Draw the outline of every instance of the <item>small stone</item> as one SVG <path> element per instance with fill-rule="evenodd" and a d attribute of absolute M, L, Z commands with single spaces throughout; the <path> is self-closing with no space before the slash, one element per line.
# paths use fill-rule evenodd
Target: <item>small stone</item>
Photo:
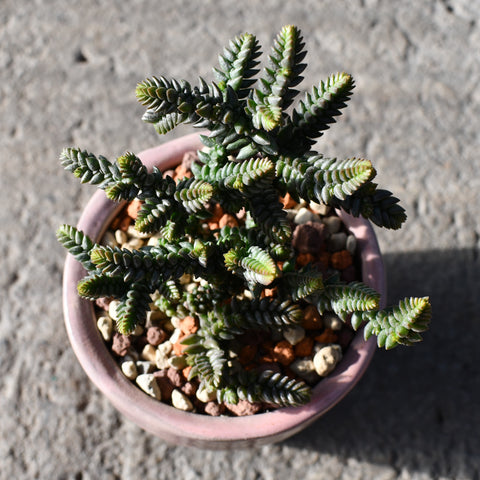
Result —
<path fill-rule="evenodd" d="M 193 409 L 193 405 L 187 395 L 186 395 L 182 392 L 180 390 L 174 389 L 172 392 L 171 399 L 173 407 L 183 411 L 192 411 Z"/>
<path fill-rule="evenodd" d="M 154 369 L 154 365 L 150 362 L 145 360 L 143 361 L 137 361 L 136 363 L 136 367 L 139 374 L 143 374 L 152 373 Z"/>
<path fill-rule="evenodd" d="M 219 219 L 218 224 L 220 228 L 222 228 L 226 226 L 235 227 L 239 226 L 238 225 L 238 221 L 233 215 L 227 214 L 225 214 Z"/>
<path fill-rule="evenodd" d="M 281 199 L 281 203 L 283 204 L 283 208 L 286 209 L 291 209 L 295 207 L 296 203 L 295 201 L 288 192 L 287 192 L 285 196 L 282 198 Z"/>
<path fill-rule="evenodd" d="M 331 209 L 332 208 L 324 204 L 320 204 L 315 202 L 310 202 L 309 206 L 313 212 L 319 215 L 325 216 L 326 215 L 330 212 Z"/>
<path fill-rule="evenodd" d="M 275 345 L 272 352 L 274 361 L 278 362 L 283 365 L 286 366 L 293 362 L 295 356 L 293 348 L 291 344 L 287 340 L 282 340 Z"/>
<path fill-rule="evenodd" d="M 323 325 L 322 317 L 314 305 L 308 305 L 304 310 L 304 317 L 302 323 L 303 328 L 307 330 L 313 330 L 322 329 Z"/>
<path fill-rule="evenodd" d="M 297 345 L 296 344 L 294 350 L 296 358 L 297 357 L 306 357 L 311 355 L 313 350 L 314 342 L 314 340 L 310 337 L 306 337 L 300 341 Z"/>
<path fill-rule="evenodd" d="M 114 335 L 111 350 L 119 356 L 125 356 L 128 352 L 128 351 L 131 346 L 131 341 L 129 337 L 121 334 L 117 332 Z"/>
<path fill-rule="evenodd" d="M 211 416 L 219 416 L 223 414 L 225 410 L 225 406 L 223 404 L 219 404 L 215 401 L 211 401 L 205 404 L 205 413 Z"/>
<path fill-rule="evenodd" d="M 98 318 L 97 323 L 97 327 L 101 334 L 103 339 L 106 341 L 110 341 L 112 339 L 113 325 L 112 319 L 108 316 L 102 316 Z"/>
<path fill-rule="evenodd" d="M 321 344 L 331 344 L 337 342 L 338 338 L 338 336 L 333 330 L 329 328 L 325 328 L 325 330 L 319 335 L 315 337 L 315 340 Z"/>
<path fill-rule="evenodd" d="M 123 373 L 128 379 L 133 380 L 138 376 L 138 373 L 136 365 L 134 361 L 130 360 L 121 363 L 121 369 Z"/>
<path fill-rule="evenodd" d="M 187 365 L 187 362 L 185 356 L 173 356 L 168 359 L 168 363 L 171 367 L 177 369 L 175 370 L 180 370 L 184 369 Z"/>
<path fill-rule="evenodd" d="M 342 222 L 340 218 L 336 216 L 334 216 L 324 217 L 323 222 L 327 227 L 327 229 L 330 234 L 334 234 L 339 232 L 341 228 L 342 224 Z"/>
<path fill-rule="evenodd" d="M 283 332 L 283 336 L 290 344 L 294 346 L 298 344 L 305 336 L 305 330 L 303 327 L 299 326 L 292 326 L 294 327 L 290 327 L 286 328 Z"/>
<path fill-rule="evenodd" d="M 238 416 L 246 416 L 255 414 L 259 412 L 261 408 L 261 404 L 248 402 L 247 400 L 239 400 L 237 404 L 233 405 L 234 404 L 225 404 L 226 409 L 230 411 L 233 415 Z"/>
<path fill-rule="evenodd" d="M 187 381 L 184 385 L 180 387 L 180 390 L 186 395 L 190 397 L 194 395 L 195 395 L 197 389 L 197 385 L 192 382 Z"/>
<path fill-rule="evenodd" d="M 97 299 L 96 298 L 95 303 L 96 305 L 103 310 L 107 312 L 109 311 L 109 306 L 112 300 L 110 299 L 112 298 L 105 297 L 101 297 Z"/>
<path fill-rule="evenodd" d="M 114 321 L 118 320 L 118 318 L 117 309 L 120 304 L 120 301 L 118 300 L 111 300 L 109 304 L 109 310 L 108 308 L 109 315 Z"/>
<path fill-rule="evenodd" d="M 195 319 L 191 316 L 187 316 L 180 320 L 180 322 L 179 327 L 181 332 L 186 335 L 192 334 L 197 332 L 198 328 L 198 326 Z"/>
<path fill-rule="evenodd" d="M 142 359 L 150 362 L 155 365 L 156 359 L 156 348 L 153 346 L 147 343 L 144 347 L 141 353 L 141 357 Z"/>
<path fill-rule="evenodd" d="M 121 245 L 127 242 L 128 241 L 128 237 L 126 232 L 122 230 L 118 229 L 117 229 L 114 234 L 117 244 Z"/>
<path fill-rule="evenodd" d="M 140 238 L 131 238 L 129 241 L 123 244 L 122 245 L 123 248 L 126 248 L 130 250 L 137 250 L 144 246 L 144 241 Z"/>
<path fill-rule="evenodd" d="M 196 392 L 196 398 L 201 401 L 201 402 L 206 403 L 213 401 L 216 399 L 216 391 L 209 391 L 205 388 L 198 388 Z"/>
<path fill-rule="evenodd" d="M 165 401 L 170 401 L 172 392 L 174 390 L 174 386 L 170 382 L 167 376 L 167 369 L 161 369 L 163 370 L 158 370 L 152 373 L 155 377 L 161 392 L 161 398 Z"/>
<path fill-rule="evenodd" d="M 135 238 L 146 239 L 151 237 L 151 234 L 138 231 L 135 227 L 134 225 L 130 225 L 127 229 L 127 232 L 128 236 Z"/>
<path fill-rule="evenodd" d="M 344 323 L 338 316 L 332 313 L 325 313 L 323 317 L 323 322 L 325 327 L 334 331 L 338 331 L 341 330 Z"/>
<path fill-rule="evenodd" d="M 324 377 L 331 373 L 334 369 L 342 357 L 342 350 L 340 345 L 329 345 L 321 348 L 315 355 L 313 359 L 314 366 L 316 371 L 318 375 Z"/>
<path fill-rule="evenodd" d="M 147 340 L 149 344 L 155 347 L 159 345 L 164 342 L 167 336 L 166 332 L 164 330 L 157 326 L 152 326 L 147 329 L 146 336 Z"/>
<path fill-rule="evenodd" d="M 292 372 L 299 376 L 303 379 L 310 384 L 314 384 L 319 381 L 320 378 L 316 372 L 313 360 L 310 358 L 297 358 L 289 367 Z"/>
<path fill-rule="evenodd" d="M 346 246 L 347 236 L 344 232 L 340 232 L 331 235 L 328 241 L 328 247 L 331 252 L 336 252 L 342 250 L 344 250 Z"/>
<path fill-rule="evenodd" d="M 294 223 L 298 225 L 304 224 L 308 222 L 321 222 L 321 221 L 320 217 L 304 207 L 301 207 L 296 214 L 294 219 Z"/>
<path fill-rule="evenodd" d="M 346 246 L 346 250 L 348 250 L 351 255 L 354 255 L 356 251 L 357 245 L 357 240 L 355 236 L 350 234 L 350 235 L 347 236 Z"/>
<path fill-rule="evenodd" d="M 325 239 L 326 229 L 325 224 L 310 221 L 297 226 L 293 232 L 292 241 L 292 245 L 299 253 L 305 253 L 316 254 L 320 249 L 324 243 Z"/>
<path fill-rule="evenodd" d="M 135 199 L 129 203 L 126 209 L 126 211 L 127 215 L 133 219 L 136 219 L 139 211 L 142 206 L 142 202 L 139 199 Z"/>
<path fill-rule="evenodd" d="M 353 264 L 353 259 L 351 254 L 346 250 L 342 250 L 333 253 L 331 257 L 331 264 L 333 268 L 339 270 L 343 270 L 349 267 Z"/>
<path fill-rule="evenodd" d="M 137 384 L 144 392 L 160 401 L 161 399 L 161 392 L 154 375 L 150 373 L 142 374 L 137 376 L 136 381 Z"/>
<path fill-rule="evenodd" d="M 180 372 L 174 368 L 168 368 L 167 373 L 167 377 L 172 385 L 177 388 L 181 387 L 185 382 L 184 378 Z"/>
<path fill-rule="evenodd" d="M 144 328 L 140 325 L 136 325 L 134 331 L 130 334 L 134 336 L 139 336 L 143 334 L 144 330 Z"/>
<path fill-rule="evenodd" d="M 171 342 L 167 340 L 158 346 L 156 350 L 155 357 L 155 364 L 158 369 L 164 369 L 170 366 L 168 362 L 169 357 L 172 350 L 172 346 Z"/>
<path fill-rule="evenodd" d="M 115 234 L 110 230 L 108 230 L 104 235 L 102 239 L 102 245 L 107 246 L 114 247 L 118 246 L 118 242 L 116 241 Z"/>

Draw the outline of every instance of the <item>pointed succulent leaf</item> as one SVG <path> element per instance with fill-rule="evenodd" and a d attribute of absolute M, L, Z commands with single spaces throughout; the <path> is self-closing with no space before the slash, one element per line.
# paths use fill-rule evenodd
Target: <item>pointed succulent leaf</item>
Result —
<path fill-rule="evenodd" d="M 75 258 L 78 261 L 82 264 L 87 271 L 94 271 L 96 268 L 90 259 L 90 253 L 97 245 L 85 234 L 80 230 L 68 225 L 62 225 L 57 231 L 57 239 Z"/>

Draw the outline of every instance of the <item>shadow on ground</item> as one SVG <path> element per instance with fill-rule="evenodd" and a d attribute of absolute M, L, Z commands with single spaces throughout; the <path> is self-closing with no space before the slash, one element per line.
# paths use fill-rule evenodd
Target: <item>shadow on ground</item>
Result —
<path fill-rule="evenodd" d="M 395 302 L 407 295 L 430 296 L 433 307 L 433 318 L 430 330 L 425 336 L 423 343 L 410 348 L 400 347 L 389 352 L 378 350 L 368 371 L 357 387 L 338 405 L 309 428 L 286 442 L 290 447 L 345 456 L 356 460 L 392 466 L 398 472 L 404 471 L 478 479 L 480 467 L 480 260 L 476 250 L 438 251 L 407 254 L 392 254 L 385 257 L 389 286 L 389 303 Z"/>

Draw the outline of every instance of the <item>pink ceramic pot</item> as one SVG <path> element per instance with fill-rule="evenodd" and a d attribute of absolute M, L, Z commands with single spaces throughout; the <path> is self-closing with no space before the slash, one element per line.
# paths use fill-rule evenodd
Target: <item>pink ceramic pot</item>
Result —
<path fill-rule="evenodd" d="M 361 331 L 355 336 L 344 357 L 333 373 L 314 388 L 312 399 L 307 405 L 293 408 L 284 408 L 247 417 L 214 417 L 181 411 L 147 396 L 125 377 L 107 349 L 96 327 L 93 304 L 79 297 L 76 289 L 78 281 L 85 276 L 84 268 L 69 254 L 64 269 L 63 300 L 66 328 L 74 351 L 83 368 L 92 381 L 108 398 L 119 411 L 142 428 L 172 443 L 197 446 L 204 448 L 234 448 L 256 446 L 283 440 L 305 428 L 338 403 L 357 383 L 365 371 L 373 355 L 376 346 L 374 337 L 365 342 Z M 339 212 L 340 216 L 357 239 L 362 261 L 363 281 L 381 293 L 382 299 L 386 296 L 385 273 L 374 230 L 367 221 Z M 81 217 L 78 227 L 96 241 L 100 239 L 111 221 L 121 209 L 121 205 L 111 203 L 100 190 L 92 196 Z M 185 152 L 201 147 L 198 134 L 192 134 L 143 152 L 139 156 L 149 168 L 155 165 L 164 170 L 178 164 Z"/>

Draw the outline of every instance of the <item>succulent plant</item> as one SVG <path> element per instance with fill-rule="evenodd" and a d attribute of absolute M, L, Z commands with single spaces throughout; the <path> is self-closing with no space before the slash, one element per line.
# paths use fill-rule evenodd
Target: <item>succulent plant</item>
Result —
<path fill-rule="evenodd" d="M 210 132 L 201 136 L 204 147 L 191 167 L 192 177 L 176 181 L 155 168 L 150 173 L 135 154 L 127 153 L 113 162 L 83 150 L 68 147 L 61 155 L 61 164 L 83 182 L 99 186 L 112 201 L 142 201 L 134 226 L 139 232 L 159 234 L 157 244 L 134 250 L 99 245 L 72 226 L 63 225 L 56 234 L 61 242 L 89 272 L 77 287 L 80 295 L 85 298 L 114 297 L 119 299 L 116 330 L 127 335 L 144 322 L 154 294 L 157 307 L 175 317 L 193 316 L 199 324 L 199 330 L 182 341 L 191 377 L 198 377 L 203 388 L 216 391 L 219 400 L 235 403 L 240 399 L 273 403 L 280 406 L 303 404 L 310 398 L 310 385 L 272 371 L 247 371 L 230 359 L 236 338 L 252 331 L 276 332 L 300 323 L 306 306 L 314 306 L 320 314 L 333 312 L 356 329 L 365 324 L 365 338 L 376 334 L 379 346 L 389 349 L 399 344 L 409 345 L 422 339 L 420 333 L 428 328 L 431 307 L 427 298 L 407 298 L 394 307 L 379 310 L 379 294 L 361 282 L 343 283 L 338 276 L 326 276 L 314 265 L 296 266 L 297 251 L 292 247 L 292 228 L 280 199 L 288 194 L 297 202 L 320 203 L 366 218 L 382 228 L 398 229 L 407 218 L 397 198 L 374 182 L 376 172 L 369 160 L 354 157 L 346 159 L 328 158 L 312 150 L 317 138 L 334 123 L 352 94 L 354 82 L 350 74 L 338 73 L 319 83 L 295 107 L 289 108 L 299 92 L 294 88 L 301 82 L 306 52 L 299 28 L 285 25 L 275 39 L 266 65 L 259 77 L 260 46 L 254 35 L 248 33 L 234 38 L 219 57 L 220 67 L 213 70 L 217 81 L 210 84 L 200 78 L 198 85 L 157 76 L 137 84 L 136 96 L 147 109 L 143 117 L 162 135 L 184 122 Z M 205 230 L 205 221 L 212 217 L 216 205 L 237 220 L 236 224 Z M 184 276 L 198 280 L 186 290 Z M 276 295 L 264 293 L 275 288 Z"/>

